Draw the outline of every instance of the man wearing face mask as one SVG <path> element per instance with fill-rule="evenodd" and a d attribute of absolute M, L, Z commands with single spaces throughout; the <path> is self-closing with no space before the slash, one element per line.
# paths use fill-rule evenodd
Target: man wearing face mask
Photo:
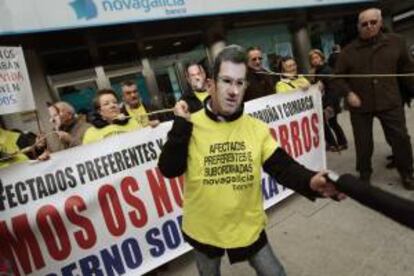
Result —
<path fill-rule="evenodd" d="M 189 107 L 189 111 L 192 113 L 197 111 L 203 108 L 203 103 L 204 99 L 208 96 L 207 89 L 208 91 L 208 82 L 205 70 L 199 63 L 195 62 L 190 62 L 186 67 L 186 78 L 191 90 L 184 93 L 181 99 L 187 103 Z"/>
<path fill-rule="evenodd" d="M 360 179 L 369 184 L 372 172 L 371 159 L 373 152 L 373 135 L 372 131 L 374 116 L 379 119 L 387 141 L 390 143 L 395 159 L 396 166 L 400 175 L 403 186 L 410 191 L 414 189 L 412 144 L 408 135 L 401 96 L 399 90 L 397 77 L 369 77 L 364 78 L 356 78 L 338 79 L 336 83 L 348 102 L 355 141 L 356 157 L 357 161 L 356 168 L 360 175 Z M 370 8 L 359 13 L 358 24 L 359 37 L 342 50 L 335 68 L 335 74 L 383 74 L 414 73 L 414 65 L 409 57 L 405 42 L 401 37 L 395 34 L 382 32 L 382 16 L 380 9 Z M 414 77 L 405 77 L 400 79 L 410 87 L 414 87 Z"/>
<path fill-rule="evenodd" d="M 246 89 L 243 101 L 247 101 L 273 94 L 274 92 L 275 83 L 280 79 L 275 76 L 269 75 L 270 72 L 264 68 L 262 63 L 263 59 L 263 54 L 260 48 L 256 46 L 247 49 L 247 66 L 248 64 L 247 79 L 248 85 Z"/>
<path fill-rule="evenodd" d="M 215 59 L 209 92 L 210 96 L 204 102 L 204 108 L 194 113 L 190 113 L 188 103 L 179 100 L 174 109 L 175 119 L 159 159 L 158 166 L 163 175 L 170 178 L 185 175 L 182 230 L 185 240 L 193 246 L 199 275 L 219 276 L 222 256 L 227 253 L 231 263 L 246 261 L 255 269 L 257 275 L 268 276 L 286 276 L 285 270 L 275 255 L 265 234 L 266 217 L 263 207 L 263 196 L 261 186 L 261 168 L 284 185 L 291 188 L 313 201 L 317 197 L 334 197 L 341 200 L 345 196 L 339 193 L 323 172 L 312 171 L 299 164 L 284 151 L 272 137 L 266 124 L 244 113 L 242 101 L 246 86 L 246 75 L 247 71 L 246 54 L 240 47 L 233 45 L 223 49 Z"/>

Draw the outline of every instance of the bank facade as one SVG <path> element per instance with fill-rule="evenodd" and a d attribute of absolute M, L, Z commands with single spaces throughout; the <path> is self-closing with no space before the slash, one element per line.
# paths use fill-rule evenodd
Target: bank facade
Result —
<path fill-rule="evenodd" d="M 366 7 L 381 6 L 382 2 L 365 0 L 294 0 L 290 1 L 266 0 L 256 1 L 250 0 L 238 1 L 164 0 L 49 0 L 40 1 L 6 0 L 0 3 L 4 15 L 0 22 L 0 46 L 22 46 L 24 51 L 38 112 L 43 126 L 49 128 L 46 102 L 64 100 L 72 103 L 78 112 L 90 112 L 92 99 L 98 89 L 111 87 L 119 93 L 122 81 L 131 79 L 135 80 L 144 103 L 152 109 L 172 107 L 187 87 L 184 72 L 185 64 L 190 61 L 198 61 L 208 66 L 216 53 L 226 45 L 237 44 L 247 47 L 257 45 L 264 50 L 264 64 L 272 70 L 278 57 L 290 55 L 295 57 L 302 71 L 308 70 L 307 52 L 312 48 L 318 48 L 329 55 L 334 44 L 345 44 L 355 37 L 357 12 Z M 5 127 L 37 131 L 34 113 L 2 115 L 2 123 Z M 400 11 L 398 1 L 383 1 L 383 5 L 390 6 L 385 15 L 389 26 L 393 26 L 393 16 Z"/>

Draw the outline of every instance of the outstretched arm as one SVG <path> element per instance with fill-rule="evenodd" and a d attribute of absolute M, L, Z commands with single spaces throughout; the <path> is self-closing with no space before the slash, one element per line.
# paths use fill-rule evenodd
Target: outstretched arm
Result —
<path fill-rule="evenodd" d="M 316 197 L 331 197 L 341 201 L 345 196 L 336 190 L 335 186 L 325 176 L 326 172 L 317 172 L 309 170 L 289 156 L 282 148 L 277 148 L 273 154 L 267 159 L 263 166 L 264 170 L 278 181 L 281 185 L 285 186 L 306 197 L 311 200 L 315 200 Z"/>

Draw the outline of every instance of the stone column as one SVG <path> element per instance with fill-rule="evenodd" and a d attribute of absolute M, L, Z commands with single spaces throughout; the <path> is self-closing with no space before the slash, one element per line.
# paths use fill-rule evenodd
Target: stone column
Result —
<path fill-rule="evenodd" d="M 291 25 L 291 29 L 293 34 L 293 44 L 295 55 L 295 59 L 299 67 L 304 71 L 309 71 L 310 67 L 308 58 L 308 54 L 311 48 L 311 43 L 309 34 L 307 29 L 306 14 L 305 12 L 301 12 L 296 18 L 294 22 L 293 21 Z"/>
<path fill-rule="evenodd" d="M 211 18 L 206 21 L 206 25 L 207 25 L 205 33 L 205 36 L 208 48 L 207 53 L 210 65 L 213 64 L 214 59 L 221 50 L 226 46 L 225 37 L 225 31 L 223 21 L 221 18 Z"/>

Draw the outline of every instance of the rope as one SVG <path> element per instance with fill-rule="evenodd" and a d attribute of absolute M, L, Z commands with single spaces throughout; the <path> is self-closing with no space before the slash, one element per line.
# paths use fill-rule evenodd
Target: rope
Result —
<path fill-rule="evenodd" d="M 257 72 L 257 74 L 271 75 L 284 76 L 297 76 L 314 77 L 321 77 L 342 78 L 385 78 L 404 77 L 414 77 L 414 73 L 389 74 L 308 74 L 297 74 L 297 75 L 282 73 L 273 72 L 269 71 L 270 72 Z"/>
<path fill-rule="evenodd" d="M 140 114 L 136 117 L 144 117 L 153 115 L 163 113 L 173 112 L 174 110 L 174 108 L 170 108 L 166 109 L 163 109 L 151 112 L 144 114 Z"/>

